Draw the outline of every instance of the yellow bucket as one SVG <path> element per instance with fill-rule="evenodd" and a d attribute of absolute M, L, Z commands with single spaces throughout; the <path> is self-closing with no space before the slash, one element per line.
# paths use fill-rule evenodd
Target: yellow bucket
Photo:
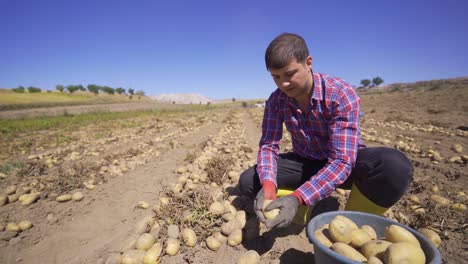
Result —
<path fill-rule="evenodd" d="M 311 217 L 311 214 L 314 206 L 299 205 L 298 210 L 293 220 L 293 223 L 300 225 L 302 225 L 307 224 Z M 278 189 L 277 193 L 277 197 L 280 197 L 288 195 L 294 192 L 293 190 Z"/>

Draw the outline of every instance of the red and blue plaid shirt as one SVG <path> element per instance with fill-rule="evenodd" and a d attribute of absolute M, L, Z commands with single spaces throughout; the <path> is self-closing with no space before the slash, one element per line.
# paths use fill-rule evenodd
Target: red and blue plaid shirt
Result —
<path fill-rule="evenodd" d="M 302 113 L 294 99 L 288 97 L 279 88 L 273 92 L 266 103 L 262 127 L 262 136 L 260 141 L 257 162 L 257 171 L 261 182 L 270 181 L 276 185 L 277 162 L 284 123 L 292 138 L 293 152 L 305 158 L 317 160 L 328 160 L 327 164 L 294 192 L 302 198 L 305 204 L 310 205 L 330 195 L 336 187 L 345 181 L 350 174 L 355 163 L 358 149 L 365 147 L 360 137 L 359 114 L 360 100 L 353 88 L 341 79 L 318 73 L 313 73 L 314 84 L 310 103 L 306 113 Z"/>

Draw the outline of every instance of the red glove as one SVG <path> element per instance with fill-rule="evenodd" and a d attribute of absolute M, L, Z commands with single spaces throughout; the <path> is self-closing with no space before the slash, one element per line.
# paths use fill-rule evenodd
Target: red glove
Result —
<path fill-rule="evenodd" d="M 276 188 L 275 184 L 271 181 L 265 181 L 264 183 L 263 181 L 264 199 L 267 200 L 275 200 L 276 198 Z"/>

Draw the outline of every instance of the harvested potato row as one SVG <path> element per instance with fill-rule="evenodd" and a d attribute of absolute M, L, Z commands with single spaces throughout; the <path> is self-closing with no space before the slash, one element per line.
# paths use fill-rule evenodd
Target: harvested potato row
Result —
<path fill-rule="evenodd" d="M 403 227 L 396 225 L 390 225 L 385 228 L 385 237 L 378 239 L 375 230 L 369 225 L 364 225 L 359 228 L 352 220 L 341 215 L 334 217 L 329 223 L 314 231 L 315 238 L 324 246 L 331 249 L 337 253 L 355 261 L 367 263 L 381 263 L 385 264 L 406 263 L 424 264 L 426 259 L 425 255 L 418 240 L 413 234 Z M 422 229 L 419 231 L 438 247 L 441 241 L 439 236 L 433 231 L 429 229 Z"/>

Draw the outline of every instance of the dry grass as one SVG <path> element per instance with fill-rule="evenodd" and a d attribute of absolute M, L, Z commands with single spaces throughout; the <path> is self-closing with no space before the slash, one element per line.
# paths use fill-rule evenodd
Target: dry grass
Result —
<path fill-rule="evenodd" d="M 166 191 L 161 196 L 169 198 L 169 204 L 165 205 L 161 205 L 160 211 L 157 215 L 157 218 L 164 221 L 168 225 L 174 224 L 182 228 L 190 228 L 194 230 L 198 238 L 204 241 L 211 233 L 212 228 L 216 226 L 220 226 L 222 222 L 221 216 L 211 214 L 209 211 L 209 207 L 213 202 L 213 198 L 208 190 L 196 189 L 196 190 L 176 195 L 166 187 L 162 189 Z M 166 230 L 168 228 L 162 228 L 162 231 Z M 160 233 L 160 236 L 164 236 L 164 233 Z"/>
<path fill-rule="evenodd" d="M 234 163 L 231 156 L 229 155 L 222 155 L 215 157 L 208 161 L 206 165 L 206 169 L 205 169 L 209 181 L 221 185 L 225 182 L 228 176 L 227 175 Z"/>

